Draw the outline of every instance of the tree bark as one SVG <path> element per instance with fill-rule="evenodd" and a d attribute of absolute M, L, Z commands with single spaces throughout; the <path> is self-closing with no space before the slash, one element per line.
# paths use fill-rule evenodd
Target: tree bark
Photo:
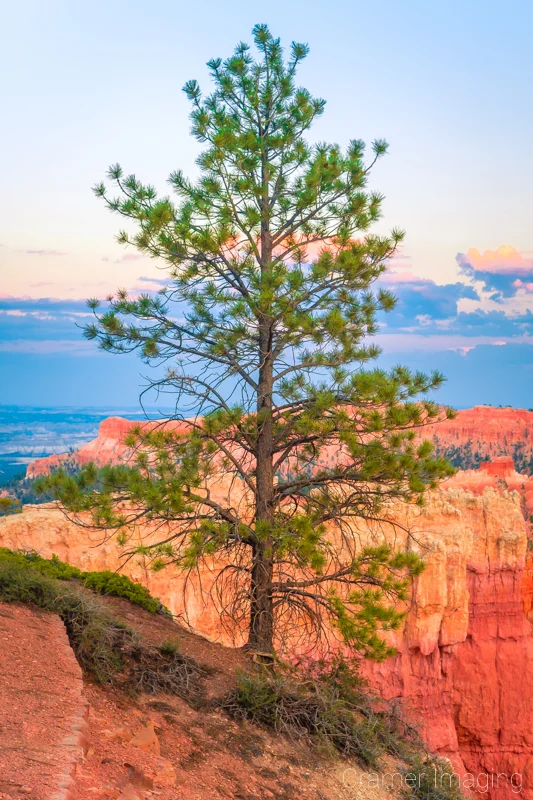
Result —
<path fill-rule="evenodd" d="M 262 652 L 269 653 L 273 651 L 273 604 L 272 591 L 273 569 L 273 541 L 267 530 L 274 524 L 273 426 L 272 402 L 273 386 L 273 374 L 271 328 L 266 320 L 260 328 L 260 348 L 262 361 L 260 371 L 257 402 L 258 426 L 256 454 L 256 505 L 255 512 L 257 540 L 253 548 L 252 557 L 251 592 L 251 610 L 249 640 L 249 647 Z"/>
<path fill-rule="evenodd" d="M 256 490 L 255 506 L 256 540 L 252 550 L 250 630 L 248 643 L 250 648 L 265 653 L 272 653 L 274 628 L 272 588 L 273 580 L 273 539 L 269 532 L 274 523 L 274 483 L 273 460 L 274 435 L 273 426 L 273 324 L 271 304 L 264 305 L 262 296 L 258 315 L 259 353 L 259 375 L 257 397 Z M 264 145 L 270 122 L 270 108 L 263 127 L 260 123 L 258 132 L 263 144 L 261 173 L 262 195 L 260 202 L 261 216 L 260 251 L 261 288 L 268 291 L 273 267 L 272 263 L 273 251 L 270 227 L 270 173 L 268 148 Z"/>
<path fill-rule="evenodd" d="M 257 540 L 252 551 L 251 592 L 251 608 L 249 638 L 248 644 L 251 649 L 266 653 L 273 653 L 273 631 L 274 627 L 272 587 L 273 577 L 273 541 L 267 530 L 274 524 L 273 421 L 273 374 L 272 319 L 268 309 L 263 308 L 260 312 L 259 320 L 259 374 L 257 398 L 256 491 L 255 506 L 256 534 Z M 272 267 L 272 248 L 268 222 L 268 218 L 264 218 L 261 235 L 261 276 L 269 278 Z"/>
<path fill-rule="evenodd" d="M 273 630 L 274 626 L 273 613 L 272 583 L 273 579 L 273 560 L 265 551 L 264 543 L 260 543 L 254 547 L 251 583 L 251 612 L 248 645 L 250 649 L 263 653 L 273 653 Z"/>

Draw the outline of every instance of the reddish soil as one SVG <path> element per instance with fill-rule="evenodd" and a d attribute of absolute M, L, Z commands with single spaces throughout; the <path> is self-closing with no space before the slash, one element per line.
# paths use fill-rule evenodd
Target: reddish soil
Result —
<path fill-rule="evenodd" d="M 304 741 L 293 741 L 243 722 L 237 723 L 213 706 L 217 698 L 226 694 L 234 684 L 236 672 L 250 664 L 244 652 L 217 645 L 187 631 L 168 618 L 152 615 L 119 599 L 108 597 L 106 601 L 116 615 L 141 634 L 144 640 L 155 644 L 170 640 L 178 643 L 181 652 L 196 659 L 210 673 L 206 681 L 206 705 L 196 711 L 177 697 L 144 695 L 135 698 L 86 683 L 85 692 L 90 704 L 89 719 L 89 749 L 77 772 L 77 791 L 72 800 L 144 800 L 155 796 L 170 800 L 213 800 L 217 798 L 238 798 L 242 800 L 278 799 L 327 800 L 367 798 L 367 790 L 345 789 L 342 784 L 343 770 L 354 765 L 334 764 L 322 757 Z M 372 797 L 380 800 L 388 795 L 373 791 Z M 349 775 L 361 772 L 356 768 Z"/>
<path fill-rule="evenodd" d="M 70 647 L 62 621 L 54 615 L 33 611 L 21 606 L 0 604 L 0 796 L 1 800 L 24 798 L 31 800 L 47 800 L 51 798 L 67 798 L 68 787 L 75 772 L 75 764 L 81 755 L 87 705 L 83 693 L 81 671 Z"/>
<path fill-rule="evenodd" d="M 15 605 L 0 605 L 0 800 L 149 800 L 215 800 L 220 797 L 247 800 L 390 800 L 390 794 L 368 785 L 369 776 L 352 763 L 328 760 L 305 740 L 292 740 L 244 722 L 235 722 L 216 706 L 216 701 L 234 685 L 236 673 L 248 663 L 246 653 L 214 644 L 184 629 L 169 618 L 149 614 L 121 599 L 105 598 L 111 610 L 150 643 L 157 644 L 167 641 L 177 642 L 181 652 L 196 659 L 208 671 L 205 700 L 200 708 L 195 708 L 171 695 L 131 695 L 83 681 L 61 621 L 52 615 Z M 349 776 L 348 788 L 342 784 L 345 773 Z"/>

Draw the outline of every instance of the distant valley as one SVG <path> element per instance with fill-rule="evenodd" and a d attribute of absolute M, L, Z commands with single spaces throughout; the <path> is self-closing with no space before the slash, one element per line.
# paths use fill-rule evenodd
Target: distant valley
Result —
<path fill-rule="evenodd" d="M 16 477 L 25 474 L 28 465 L 35 459 L 76 450 L 97 436 L 100 423 L 109 416 L 120 416 L 133 420 L 143 420 L 147 416 L 139 409 L 112 408 L 45 408 L 21 406 L 0 406 L 0 486 L 4 485 Z"/>

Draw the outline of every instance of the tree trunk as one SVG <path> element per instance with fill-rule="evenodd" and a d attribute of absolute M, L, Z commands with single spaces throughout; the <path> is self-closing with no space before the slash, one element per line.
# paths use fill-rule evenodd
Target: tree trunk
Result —
<path fill-rule="evenodd" d="M 256 484 L 256 504 L 255 508 L 256 540 L 253 550 L 251 580 L 251 609 L 248 647 L 261 652 L 272 653 L 274 628 L 272 586 L 273 578 L 273 540 L 269 532 L 274 522 L 274 485 L 273 462 L 274 433 L 273 426 L 273 374 L 272 321 L 270 309 L 262 308 L 259 317 L 259 373 L 257 401 Z M 269 278 L 272 267 L 272 248 L 267 219 L 262 224 L 261 243 L 261 271 L 263 277 Z"/>
<path fill-rule="evenodd" d="M 273 650 L 273 604 L 272 591 L 273 569 L 273 541 L 269 531 L 274 522 L 273 428 L 272 406 L 273 376 L 272 354 L 270 331 L 265 330 L 260 333 L 261 347 L 264 355 L 260 372 L 257 409 L 258 417 L 258 429 L 256 453 L 256 506 L 255 510 L 256 528 L 256 542 L 253 549 L 251 583 L 251 610 L 249 640 L 250 648 L 270 654 Z"/>
<path fill-rule="evenodd" d="M 249 639 L 249 648 L 265 653 L 273 653 L 273 603 L 272 592 L 273 570 L 273 541 L 268 532 L 274 521 L 274 489 L 272 445 L 273 441 L 272 408 L 263 410 L 263 424 L 259 423 L 261 430 L 258 439 L 256 477 L 256 532 L 257 540 L 253 548 L 251 582 L 251 609 Z"/>
<path fill-rule="evenodd" d="M 254 548 L 252 569 L 251 588 L 252 593 L 251 612 L 248 645 L 252 650 L 269 654 L 273 652 L 273 612 L 272 593 L 273 563 L 272 558 L 265 554 L 265 546 L 261 543 Z"/>

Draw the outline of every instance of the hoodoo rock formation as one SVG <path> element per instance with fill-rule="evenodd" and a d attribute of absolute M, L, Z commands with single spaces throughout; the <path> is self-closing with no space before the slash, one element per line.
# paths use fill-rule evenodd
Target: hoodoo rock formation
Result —
<path fill-rule="evenodd" d="M 533 800 L 533 560 L 528 552 L 529 517 L 533 512 L 533 478 L 516 470 L 533 452 L 528 430 L 533 429 L 533 412 L 478 407 L 458 413 L 455 419 L 434 425 L 430 431 L 441 452 L 462 456 L 480 468 L 463 470 L 429 495 L 425 507 L 399 506 L 390 511 L 390 518 L 401 525 L 387 525 L 378 532 L 366 527 L 357 531 L 363 543 L 382 535 L 400 547 L 412 547 L 423 555 L 427 567 L 413 587 L 411 602 L 403 630 L 394 634 L 397 655 L 380 664 L 365 663 L 364 670 L 377 690 L 388 699 L 397 698 L 421 723 L 429 748 L 449 757 L 460 772 L 472 773 L 472 787 L 491 800 L 506 800 L 518 796 Z M 214 640 L 230 643 L 209 596 L 218 565 L 188 583 L 173 567 L 154 574 L 140 555 L 124 563 L 114 539 L 71 524 L 55 507 L 43 506 L 26 508 L 23 514 L 0 519 L 0 545 L 16 548 L 32 548 L 46 556 L 56 553 L 60 558 L 85 569 L 123 569 L 128 575 L 142 582 L 176 614 L 186 618 L 191 627 Z M 116 417 L 103 421 L 97 438 L 71 455 L 38 460 L 27 470 L 30 477 L 45 473 L 62 462 L 102 464 L 127 460 L 129 453 L 122 440 L 135 423 Z M 133 534 L 145 541 L 152 535 L 145 528 Z M 214 489 L 224 491 L 223 476 Z"/>
<path fill-rule="evenodd" d="M 506 800 L 517 795 L 517 788 L 522 785 L 521 797 L 533 800 L 533 640 L 527 614 L 532 605 L 532 582 L 527 574 L 527 530 L 519 494 L 502 488 L 500 472 L 511 468 L 501 463 L 500 467 L 483 470 L 477 483 L 472 475 L 461 473 L 429 497 L 425 507 L 396 508 L 394 517 L 410 528 L 410 545 L 423 554 L 427 567 L 414 586 L 410 608 L 403 630 L 394 635 L 399 654 L 380 664 L 364 664 L 365 673 L 383 696 L 400 700 L 420 720 L 429 748 L 451 758 L 458 771 L 471 773 L 474 788 L 488 790 L 481 795 L 492 800 Z M 116 569 L 122 564 L 115 540 L 73 525 L 55 507 L 39 506 L 0 520 L 0 545 L 15 548 L 33 548 L 45 556 L 53 554 L 84 569 Z M 189 624 L 210 638 L 229 643 L 206 593 L 213 580 L 212 571 L 202 576 L 204 594 L 197 579 L 185 586 L 183 575 L 171 568 L 152 574 L 140 556 L 123 565 L 125 573 L 142 582 L 176 614 L 183 616 L 186 594 Z M 407 545 L 407 534 L 395 526 L 381 533 L 389 538 L 395 536 L 399 546 Z M 376 532 L 362 530 L 361 537 L 371 539 Z"/>
<path fill-rule="evenodd" d="M 467 409 L 458 411 L 454 419 L 444 421 L 433 426 L 433 433 L 442 445 L 463 445 L 470 442 L 474 450 L 487 458 L 500 456 L 511 453 L 513 445 L 524 445 L 529 453 L 533 452 L 533 411 L 508 407 L 502 408 L 495 408 L 491 406 L 477 406 Z"/>
<path fill-rule="evenodd" d="M 518 784 L 522 786 L 521 797 L 533 797 L 533 638 L 524 607 L 527 594 L 531 603 L 531 590 L 526 561 L 527 535 L 517 494 L 486 487 L 478 494 L 453 486 L 435 494 L 418 518 L 419 529 L 427 532 L 426 569 L 414 589 L 412 604 L 404 631 L 397 641 L 398 655 L 378 665 L 365 665 L 373 683 L 385 697 L 402 699 L 422 717 L 426 741 L 431 749 L 449 756 L 458 769 L 463 765 L 476 778 L 478 790 L 484 789 L 478 776 L 491 775 L 484 796 L 499 800 L 515 797 Z"/>

